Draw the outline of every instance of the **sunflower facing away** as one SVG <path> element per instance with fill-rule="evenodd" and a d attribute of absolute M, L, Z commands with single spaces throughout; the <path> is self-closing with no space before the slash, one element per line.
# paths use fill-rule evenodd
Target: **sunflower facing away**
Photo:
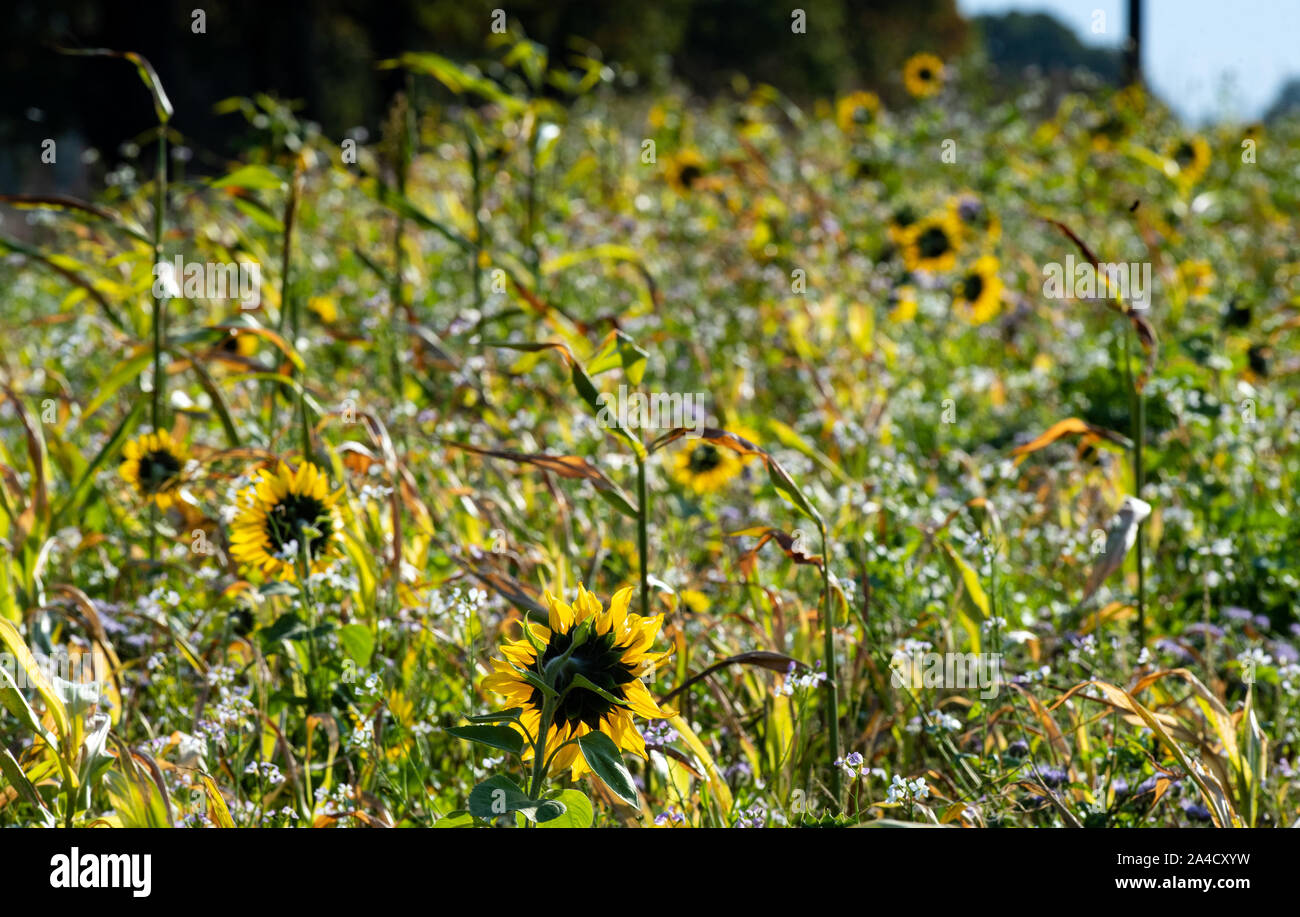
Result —
<path fill-rule="evenodd" d="M 165 429 L 144 435 L 128 443 L 123 450 L 124 461 L 120 467 L 121 476 L 135 488 L 140 495 L 147 500 L 151 500 L 161 509 L 167 509 L 178 501 L 186 455 L 183 445 L 173 440 L 169 431 Z"/>
<path fill-rule="evenodd" d="M 905 235 L 903 247 L 904 262 L 908 270 L 948 271 L 955 265 L 957 249 L 962 232 L 960 222 L 950 213 L 924 218 L 909 227 Z"/>
<path fill-rule="evenodd" d="M 878 117 L 880 109 L 880 100 L 876 94 L 868 91 L 856 91 L 839 99 L 836 106 L 836 120 L 843 133 L 850 134 L 872 126 Z"/>
<path fill-rule="evenodd" d="M 325 474 L 312 463 L 303 462 L 295 472 L 281 461 L 276 470 L 261 469 L 256 480 L 240 494 L 238 511 L 231 528 L 231 556 L 237 561 L 260 570 L 268 576 L 288 579 L 295 578 L 299 552 L 306 545 L 312 573 L 319 572 L 327 566 L 335 549 L 341 526 L 335 508 L 337 495 L 330 495 Z"/>
<path fill-rule="evenodd" d="M 943 62 L 937 57 L 926 52 L 910 57 L 904 65 L 903 78 L 905 87 L 909 94 L 916 98 L 927 98 L 937 93 L 943 85 Z"/>
<path fill-rule="evenodd" d="M 548 725 L 546 743 L 547 757 L 554 753 L 548 772 L 552 774 L 568 768 L 575 779 L 589 770 L 577 744 L 563 744 L 591 732 L 603 732 L 621 749 L 647 759 L 644 742 L 633 716 L 653 719 L 674 716 L 675 712 L 658 706 L 640 678 L 654 670 L 671 652 L 650 652 L 662 624 L 662 615 L 649 618 L 627 611 L 634 590 L 627 586 L 612 595 L 607 611 L 595 595 L 579 585 L 578 598 L 571 606 L 547 591 L 543 597 L 549 610 L 548 626 L 526 622 L 541 652 L 527 639 L 506 642 L 501 648 L 504 659 L 493 660 L 493 672 L 484 680 L 484 687 L 501 696 L 510 706 L 524 709 L 515 728 L 524 730 L 529 739 L 537 735 L 543 711 L 543 694 L 524 679 L 524 671 L 542 677 L 548 665 L 571 649 L 577 629 L 590 620 L 589 634 L 561 665 L 552 685 L 565 698 Z M 566 692 L 578 674 L 623 704 L 617 704 L 588 688 L 578 687 Z M 524 751 L 524 761 L 533 758 L 531 744 Z"/>
<path fill-rule="evenodd" d="M 996 316 L 1000 307 L 1003 284 L 999 276 L 999 262 L 995 257 L 987 255 L 979 258 L 959 281 L 956 288 L 955 306 L 975 324 L 981 324 Z"/>
<path fill-rule="evenodd" d="M 699 495 L 717 491 L 741 472 L 749 456 L 742 455 L 728 448 L 702 439 L 678 450 L 674 455 L 671 477 L 680 484 L 689 488 Z M 731 432 L 753 443 L 757 442 L 756 435 L 743 428 L 733 428 Z"/>

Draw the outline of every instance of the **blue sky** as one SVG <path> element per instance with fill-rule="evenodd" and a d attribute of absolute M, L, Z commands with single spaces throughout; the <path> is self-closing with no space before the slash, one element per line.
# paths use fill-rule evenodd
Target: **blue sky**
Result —
<path fill-rule="evenodd" d="M 1300 0 L 1144 0 L 1144 37 L 1143 64 L 1149 85 L 1183 117 L 1198 122 L 1220 118 L 1249 119 L 1261 116 L 1290 76 L 1300 76 Z M 958 9 L 965 15 L 1013 11 L 1049 13 L 1072 28 L 1086 44 L 1119 47 L 1127 30 L 1126 0 L 957 0 Z M 1092 34 L 1093 11 L 1105 13 L 1105 34 Z"/>

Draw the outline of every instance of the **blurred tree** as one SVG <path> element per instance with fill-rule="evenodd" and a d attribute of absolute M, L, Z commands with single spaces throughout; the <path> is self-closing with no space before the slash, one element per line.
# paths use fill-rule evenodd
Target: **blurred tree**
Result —
<path fill-rule="evenodd" d="M 1025 68 L 1034 67 L 1045 74 L 1063 74 L 1080 69 L 1087 70 L 1109 82 L 1117 82 L 1121 75 L 1121 57 L 1119 52 L 1102 48 L 1091 48 L 1083 44 L 1072 30 L 1049 15 L 1040 13 L 1026 14 L 1013 12 L 1001 15 L 988 15 L 975 17 L 973 24 L 984 45 L 989 61 L 1004 79 L 1021 80 Z"/>
<path fill-rule="evenodd" d="M 305 112 L 334 137 L 359 124 L 375 130 L 400 76 L 374 68 L 375 61 L 408 50 L 433 50 L 461 60 L 481 55 L 495 10 L 499 6 L 533 38 L 562 55 L 576 37 L 595 44 L 605 56 L 643 75 L 673 73 L 704 93 L 728 86 L 735 74 L 772 83 L 795 97 L 826 94 L 861 84 L 889 91 L 905 56 L 920 49 L 951 57 L 963 47 L 967 30 L 952 0 L 798 0 L 786 7 L 761 0 L 661 0 L 655 3 L 593 3 L 583 0 L 409 0 L 304 0 L 291 4 L 270 4 L 257 0 L 171 2 L 143 0 L 115 7 L 95 0 L 10 0 L 6 30 L 0 36 L 0 80 L 8 97 L 0 113 L 0 148 L 26 147 L 64 131 L 76 130 L 88 144 L 108 149 L 150 126 L 151 113 L 128 68 L 53 54 L 53 45 L 136 50 L 152 60 L 177 110 L 176 127 L 205 146 L 228 151 L 230 122 L 212 114 L 212 105 L 226 97 L 264 92 L 305 101 Z M 802 9 L 807 32 L 793 31 L 792 10 Z M 192 13 L 204 9 L 205 31 L 194 32 Z"/>
<path fill-rule="evenodd" d="M 1292 113 L 1300 112 L 1300 77 L 1294 77 L 1287 81 L 1281 88 L 1276 99 L 1266 112 L 1264 117 L 1266 121 L 1274 121 Z"/>

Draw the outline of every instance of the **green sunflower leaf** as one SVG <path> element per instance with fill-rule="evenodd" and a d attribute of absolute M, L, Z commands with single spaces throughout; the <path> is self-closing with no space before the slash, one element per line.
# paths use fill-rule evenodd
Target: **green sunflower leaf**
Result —
<path fill-rule="evenodd" d="M 539 807 L 538 826 L 549 828 L 589 828 L 594 822 L 594 810 L 591 802 L 581 791 L 574 789 L 566 789 L 558 794 L 553 801 L 561 803 L 564 811 L 556 817 L 545 819 L 541 817 L 541 807 Z"/>
<path fill-rule="evenodd" d="M 456 810 L 451 812 L 434 822 L 433 828 L 460 828 L 473 827 L 474 823 L 474 818 L 469 812 L 462 810 Z"/>
<path fill-rule="evenodd" d="M 559 697 L 558 692 L 535 673 L 514 666 L 515 670 L 518 672 L 525 682 L 542 692 L 544 696 L 554 699 Z"/>
<path fill-rule="evenodd" d="M 471 725 L 447 728 L 446 732 L 456 737 L 497 749 L 506 751 L 517 755 L 522 754 L 524 747 L 523 737 L 515 730 L 508 726 L 484 724 L 473 724 Z"/>
<path fill-rule="evenodd" d="M 466 716 L 465 719 L 472 723 L 493 723 L 517 720 L 524 709 L 521 707 L 514 707 L 509 709 L 481 715 L 471 716 Z"/>
<path fill-rule="evenodd" d="M 469 799 L 469 811 L 474 816 L 490 820 L 512 812 L 518 812 L 531 821 L 553 820 L 563 814 L 565 805 L 557 800 L 535 800 L 530 798 L 512 781 L 503 775 L 495 775 L 477 785 L 471 792 Z"/>
<path fill-rule="evenodd" d="M 592 732 L 579 737 L 578 744 L 587 764 L 592 770 L 616 796 L 633 807 L 640 809 L 640 801 L 630 773 L 623 762 L 621 751 L 608 736 L 599 732 Z"/>
<path fill-rule="evenodd" d="M 368 626 L 354 622 L 339 629 L 339 637 L 341 645 L 350 658 L 362 668 L 369 666 L 375 643 L 375 639 Z"/>
<path fill-rule="evenodd" d="M 292 582 L 277 580 L 262 586 L 258 591 L 262 597 L 267 597 L 279 595 L 297 595 L 298 589 Z"/>
<path fill-rule="evenodd" d="M 534 820 L 540 825 L 552 825 L 556 821 L 562 818 L 567 812 L 566 804 L 561 799 L 549 799 L 539 803 L 536 808 Z"/>
<path fill-rule="evenodd" d="M 616 706 L 625 707 L 629 706 L 628 702 L 599 687 L 580 673 L 574 673 L 572 680 L 571 685 L 585 689 L 594 693 L 606 701 Z"/>

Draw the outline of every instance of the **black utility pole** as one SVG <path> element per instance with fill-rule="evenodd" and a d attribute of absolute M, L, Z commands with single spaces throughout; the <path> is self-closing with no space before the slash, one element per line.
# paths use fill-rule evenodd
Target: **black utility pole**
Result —
<path fill-rule="evenodd" d="M 1124 75 L 1125 85 L 1131 85 L 1141 83 L 1141 42 L 1142 20 L 1142 0 L 1128 0 L 1128 36 L 1124 49 Z"/>

